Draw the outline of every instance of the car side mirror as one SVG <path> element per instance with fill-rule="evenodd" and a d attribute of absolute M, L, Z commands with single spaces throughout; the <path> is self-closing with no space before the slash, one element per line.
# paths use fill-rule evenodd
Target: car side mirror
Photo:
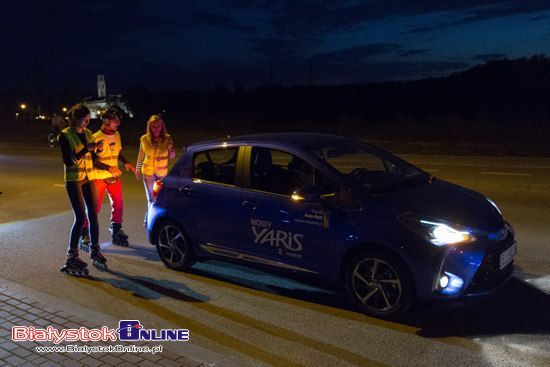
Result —
<path fill-rule="evenodd" d="M 313 186 L 309 188 L 302 190 L 297 190 L 293 192 L 291 196 L 292 200 L 299 201 L 304 201 L 308 203 L 319 203 L 329 198 L 334 196 L 336 194 L 334 186 L 332 183 L 324 183 L 324 184 Z"/>
<path fill-rule="evenodd" d="M 328 199 L 336 195 L 337 190 L 336 189 L 336 188 L 332 182 L 322 182 L 319 189 L 320 193 L 320 198 L 323 199 Z"/>
<path fill-rule="evenodd" d="M 321 200 L 321 193 L 318 187 L 313 187 L 303 190 L 298 190 L 294 191 L 291 195 L 291 199 L 294 201 L 301 201 L 309 203 L 319 203 Z"/>

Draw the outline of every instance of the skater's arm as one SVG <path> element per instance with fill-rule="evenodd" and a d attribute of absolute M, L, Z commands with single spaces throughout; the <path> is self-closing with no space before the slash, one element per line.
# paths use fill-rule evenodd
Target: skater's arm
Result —
<path fill-rule="evenodd" d="M 169 158 L 171 159 L 175 158 L 176 154 L 174 147 L 174 144 L 172 139 L 171 136 L 168 136 L 168 146 Z"/>
<path fill-rule="evenodd" d="M 99 170 L 104 170 L 108 171 L 110 167 L 110 166 L 104 163 L 100 162 L 98 154 L 92 153 L 92 157 L 93 163 L 94 168 L 101 169 Z"/>
<path fill-rule="evenodd" d="M 130 162 L 123 156 L 122 151 L 120 151 L 118 157 L 118 161 L 122 163 L 123 165 L 127 165 L 125 164 Z"/>
<path fill-rule="evenodd" d="M 136 170 L 134 166 L 123 156 L 121 151 L 120 151 L 118 156 L 118 160 L 122 163 L 127 171 L 132 171 L 135 175 Z"/>
<path fill-rule="evenodd" d="M 64 134 L 60 134 L 59 143 L 62 155 L 63 161 L 66 167 L 70 167 L 77 163 L 88 151 L 85 146 L 80 152 L 74 153 L 72 151 L 68 140 Z"/>
<path fill-rule="evenodd" d="M 141 168 L 142 164 L 144 159 L 145 153 L 142 147 L 141 143 L 140 143 L 137 161 L 136 163 L 135 172 L 136 179 L 140 180 L 142 179 Z"/>
<path fill-rule="evenodd" d="M 141 143 L 140 145 L 137 159 L 136 166 L 136 171 L 142 172 L 141 171 L 141 167 L 144 159 L 145 153 L 143 149 Z"/>
<path fill-rule="evenodd" d="M 109 172 L 116 178 L 120 176 L 122 172 L 120 170 L 117 166 L 110 166 L 106 164 L 99 161 L 99 157 L 96 153 L 92 153 L 92 159 L 94 167 L 94 168 L 107 171 Z"/>

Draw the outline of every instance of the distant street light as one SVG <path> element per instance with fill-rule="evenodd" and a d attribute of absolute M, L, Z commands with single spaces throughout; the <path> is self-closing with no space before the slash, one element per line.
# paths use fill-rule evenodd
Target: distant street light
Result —
<path fill-rule="evenodd" d="M 27 105 L 23 103 L 21 105 L 20 103 L 20 108 L 23 110 L 27 108 Z"/>
<path fill-rule="evenodd" d="M 65 107 L 63 107 L 62 110 L 63 112 L 67 112 L 67 108 Z"/>

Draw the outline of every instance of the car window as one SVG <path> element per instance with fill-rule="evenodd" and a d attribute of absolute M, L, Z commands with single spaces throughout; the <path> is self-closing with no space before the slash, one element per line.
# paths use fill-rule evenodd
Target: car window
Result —
<path fill-rule="evenodd" d="M 321 175 L 310 163 L 299 157 L 290 153 L 274 149 L 259 147 L 253 147 L 251 157 L 251 185 L 252 189 L 283 195 L 291 195 L 294 191 L 303 192 L 315 187 L 319 183 Z M 325 180 L 326 176 L 322 175 Z"/>
<path fill-rule="evenodd" d="M 325 155 L 325 160 L 334 167 L 338 168 L 340 172 L 348 174 L 359 165 L 363 168 L 365 168 L 371 171 L 387 171 L 383 161 L 380 157 L 373 154 L 363 152 L 359 153 L 350 153 L 343 155 L 336 155 L 336 151 L 328 151 Z"/>
<path fill-rule="evenodd" d="M 230 148 L 219 148 L 195 153 L 193 159 L 193 178 L 213 182 L 235 185 L 236 170 L 236 166 L 238 151 L 238 147 L 232 147 Z"/>
<path fill-rule="evenodd" d="M 356 141 L 341 141 L 328 146 L 315 147 L 310 153 L 325 161 L 334 168 L 339 171 L 348 182 L 355 184 L 359 184 L 371 192 L 379 192 L 391 190 L 397 190 L 418 185 L 426 184 L 431 178 L 428 174 L 390 154 L 363 143 Z"/>

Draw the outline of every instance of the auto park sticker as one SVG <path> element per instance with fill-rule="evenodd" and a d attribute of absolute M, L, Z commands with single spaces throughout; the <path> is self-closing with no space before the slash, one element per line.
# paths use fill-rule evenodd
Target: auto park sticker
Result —
<path fill-rule="evenodd" d="M 330 212 L 322 210 L 316 209 L 310 209 L 310 211 L 305 213 L 303 218 L 295 219 L 296 223 L 306 224 L 318 226 L 322 226 L 324 228 L 329 228 L 330 224 Z"/>

